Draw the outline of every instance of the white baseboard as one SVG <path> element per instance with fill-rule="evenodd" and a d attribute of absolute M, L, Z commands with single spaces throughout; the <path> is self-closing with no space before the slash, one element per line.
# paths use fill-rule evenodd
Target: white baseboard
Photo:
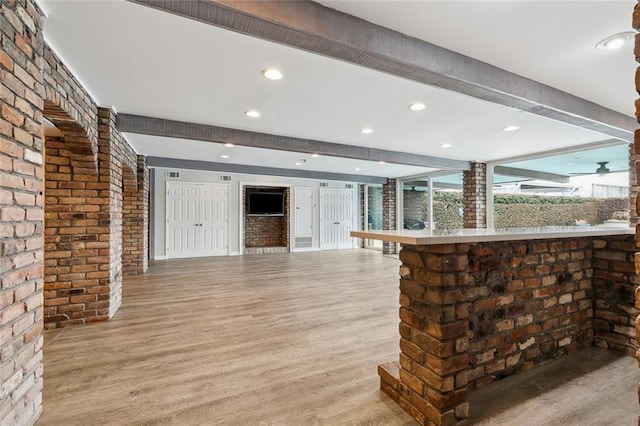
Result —
<path fill-rule="evenodd" d="M 157 255 L 151 260 L 167 260 L 167 256 L 165 255 Z"/>
<path fill-rule="evenodd" d="M 232 251 L 234 252 L 229 252 L 229 256 L 238 256 L 242 254 L 238 251 Z"/>

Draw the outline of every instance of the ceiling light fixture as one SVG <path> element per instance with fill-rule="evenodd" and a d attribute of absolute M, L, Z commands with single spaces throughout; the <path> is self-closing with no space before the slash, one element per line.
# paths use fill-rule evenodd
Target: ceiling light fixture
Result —
<path fill-rule="evenodd" d="M 299 166 L 303 165 L 306 161 L 307 160 L 302 159 L 301 160 L 297 160 L 294 164 L 294 165 Z"/>
<path fill-rule="evenodd" d="M 362 170 L 360 169 L 362 168 L 356 168 L 353 170 L 358 171 Z"/>
<path fill-rule="evenodd" d="M 369 128 L 364 128 L 359 131 L 363 134 L 369 134 L 373 133 L 373 129 Z"/>
<path fill-rule="evenodd" d="M 234 144 L 230 143 L 225 143 L 224 146 L 227 147 L 234 147 Z"/>
<path fill-rule="evenodd" d="M 442 148 L 448 148 L 452 147 L 452 144 L 446 143 L 443 144 L 439 146 Z"/>
<path fill-rule="evenodd" d="M 261 116 L 260 112 L 259 112 L 255 110 L 249 110 L 245 112 L 245 115 L 251 118 L 257 118 Z"/>
<path fill-rule="evenodd" d="M 409 106 L 409 109 L 413 111 L 421 111 L 425 109 L 426 109 L 426 105 L 424 103 L 416 102 L 418 103 L 414 103 Z"/>
<path fill-rule="evenodd" d="M 378 164 L 383 165 L 387 163 L 384 161 L 378 161 Z"/>
<path fill-rule="evenodd" d="M 283 78 L 283 75 L 281 71 L 275 68 L 268 68 L 262 71 L 262 75 L 266 78 L 270 80 L 279 80 Z"/>
<path fill-rule="evenodd" d="M 602 40 L 596 44 L 596 48 L 601 49 L 613 50 L 621 47 L 627 42 L 633 38 L 635 34 L 634 32 L 622 32 L 608 37 Z"/>
<path fill-rule="evenodd" d="M 312 159 L 313 158 L 317 158 L 321 156 L 320 155 L 316 153 L 315 153 L 311 154 Z"/>
<path fill-rule="evenodd" d="M 521 127 L 514 125 L 510 125 L 504 128 L 503 127 L 503 131 L 508 132 L 514 131 L 519 129 Z"/>
<path fill-rule="evenodd" d="M 222 154 L 224 155 L 219 156 L 224 159 L 228 159 L 231 157 L 228 155 Z"/>

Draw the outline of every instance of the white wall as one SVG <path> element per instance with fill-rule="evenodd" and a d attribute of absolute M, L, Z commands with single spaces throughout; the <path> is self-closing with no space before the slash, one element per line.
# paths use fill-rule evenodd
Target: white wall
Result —
<path fill-rule="evenodd" d="M 229 254 L 234 255 L 240 254 L 242 245 L 240 236 L 242 224 L 242 186 L 247 185 L 286 186 L 290 187 L 291 200 L 290 204 L 292 210 L 294 205 L 295 187 L 313 188 L 314 210 L 314 224 L 313 249 L 319 249 L 320 240 L 319 235 L 320 226 L 319 217 L 319 194 L 320 182 L 327 183 L 328 188 L 345 188 L 347 184 L 353 185 L 354 197 L 354 217 L 353 230 L 359 230 L 359 217 L 358 186 L 356 182 L 324 181 L 308 179 L 242 174 L 224 173 L 178 169 L 155 168 L 155 183 L 151 190 L 154 194 L 154 205 L 150 207 L 154 220 L 154 245 L 152 255 L 153 259 L 162 259 L 166 257 L 165 229 L 166 225 L 166 182 L 205 183 L 229 184 Z M 179 171 L 180 175 L 179 179 L 165 177 L 167 171 Z M 290 219 L 291 238 L 294 238 L 294 212 L 291 210 Z M 231 176 L 231 182 L 220 182 L 220 175 Z"/>

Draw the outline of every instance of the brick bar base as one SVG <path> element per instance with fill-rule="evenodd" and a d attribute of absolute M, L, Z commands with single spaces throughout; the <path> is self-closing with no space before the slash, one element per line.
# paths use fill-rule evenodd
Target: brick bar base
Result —
<path fill-rule="evenodd" d="M 402 407 L 421 425 L 467 425 L 469 406 L 466 400 L 468 392 L 512 374 L 530 369 L 545 361 L 578 351 L 597 342 L 599 346 L 633 354 L 637 348 L 632 320 L 639 312 L 634 305 L 634 291 L 637 281 L 633 264 L 635 246 L 632 235 L 592 238 L 558 239 L 416 246 L 404 245 L 400 253 L 400 361 L 379 365 L 380 388 Z"/>

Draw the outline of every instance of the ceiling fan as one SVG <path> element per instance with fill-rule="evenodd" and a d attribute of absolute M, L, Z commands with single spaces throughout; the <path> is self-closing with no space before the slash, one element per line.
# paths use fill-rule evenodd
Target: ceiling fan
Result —
<path fill-rule="evenodd" d="M 608 161 L 604 161 L 602 162 L 597 162 L 598 166 L 595 170 L 594 172 L 580 173 L 570 173 L 568 174 L 578 176 L 585 175 L 589 175 L 596 174 L 601 176 L 604 175 L 615 172 L 621 172 L 626 170 L 611 170 L 607 167 Z"/>
<path fill-rule="evenodd" d="M 609 163 L 607 162 L 598 162 L 596 163 L 600 166 L 596 169 L 595 173 L 600 175 L 607 174 L 611 172 L 609 168 L 608 168 L 605 166 Z"/>

